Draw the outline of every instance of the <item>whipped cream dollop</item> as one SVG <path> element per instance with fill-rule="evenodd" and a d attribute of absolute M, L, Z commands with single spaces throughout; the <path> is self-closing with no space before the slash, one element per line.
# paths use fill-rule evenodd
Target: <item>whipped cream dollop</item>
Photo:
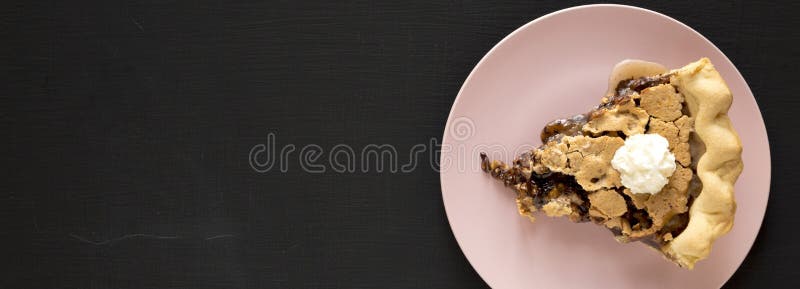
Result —
<path fill-rule="evenodd" d="M 668 179 L 674 172 L 676 168 L 675 160 L 675 156 L 669 151 L 667 139 L 657 134 L 639 134 L 628 137 L 625 141 L 625 144 L 616 151 L 611 161 L 612 167 L 620 173 L 622 184 L 634 193 L 639 193 L 656 194 L 668 183 Z"/>

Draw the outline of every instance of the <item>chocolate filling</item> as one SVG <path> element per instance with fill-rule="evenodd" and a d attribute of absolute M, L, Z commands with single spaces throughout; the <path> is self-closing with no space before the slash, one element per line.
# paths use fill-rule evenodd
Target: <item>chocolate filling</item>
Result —
<path fill-rule="evenodd" d="M 534 206 L 539 209 L 551 201 L 562 196 L 567 196 L 571 201 L 572 211 L 577 213 L 570 216 L 573 222 L 586 222 L 591 221 L 600 224 L 606 220 L 592 218 L 589 213 L 591 205 L 587 192 L 578 184 L 573 176 L 553 172 L 544 174 L 536 174 L 530 166 L 533 162 L 532 152 L 526 152 L 515 160 L 511 166 L 495 161 L 490 161 L 485 153 L 481 153 L 481 168 L 495 178 L 502 181 L 506 186 L 515 188 L 519 196 L 532 198 Z M 583 135 L 582 128 L 587 122 L 615 106 L 631 100 L 633 93 L 638 93 L 647 88 L 663 84 L 669 83 L 670 74 L 623 80 L 619 82 L 614 94 L 587 114 L 579 114 L 569 118 L 557 119 L 547 124 L 543 129 L 540 136 L 541 140 L 545 144 L 551 141 L 558 141 L 565 136 L 574 136 Z M 669 234 L 674 238 L 685 229 L 688 223 L 688 212 L 673 216 L 659 231 L 644 238 L 635 239 L 655 248 L 660 249 L 666 242 L 663 237 Z M 646 210 L 636 208 L 629 196 L 619 191 L 626 201 L 628 210 L 621 218 L 628 223 L 633 231 L 645 230 L 652 227 L 652 220 Z M 610 228 L 611 232 L 616 236 L 623 236 L 623 232 L 618 228 Z M 695 197 L 689 195 L 689 205 Z M 625 238 L 626 241 L 634 241 L 634 239 Z"/>
<path fill-rule="evenodd" d="M 540 137 L 543 143 L 546 143 L 550 141 L 557 141 L 564 136 L 574 136 L 581 135 L 582 128 L 587 122 L 589 118 L 587 114 L 579 114 L 570 118 L 558 119 L 546 124 L 541 133 Z"/>
<path fill-rule="evenodd" d="M 580 114 L 567 118 L 557 119 L 546 124 L 541 134 L 541 139 L 543 143 L 560 140 L 563 136 L 574 136 L 582 134 L 581 128 L 590 120 L 602 115 L 604 112 L 613 107 L 631 100 L 631 96 L 634 92 L 639 93 L 644 89 L 662 84 L 669 83 L 670 74 L 663 74 L 665 75 L 650 76 L 632 79 L 623 80 L 619 82 L 614 95 L 610 96 L 606 102 L 596 107 L 587 114 Z"/>
<path fill-rule="evenodd" d="M 522 196 L 532 197 L 535 208 L 540 209 L 549 202 L 559 197 L 566 196 L 573 200 L 571 204 L 573 211 L 579 212 L 579 217 L 572 220 L 576 222 L 586 222 L 590 221 L 589 211 L 590 205 L 587 192 L 578 184 L 573 176 L 563 174 L 554 172 L 543 174 L 539 174 L 531 173 L 529 178 L 525 172 L 531 172 L 529 165 L 532 157 L 530 153 L 525 153 L 514 161 L 512 166 L 510 167 L 498 162 L 490 162 L 485 153 L 481 153 L 481 168 L 486 172 L 490 173 L 496 179 L 503 181 L 504 185 L 510 187 L 515 187 L 518 193 Z"/>

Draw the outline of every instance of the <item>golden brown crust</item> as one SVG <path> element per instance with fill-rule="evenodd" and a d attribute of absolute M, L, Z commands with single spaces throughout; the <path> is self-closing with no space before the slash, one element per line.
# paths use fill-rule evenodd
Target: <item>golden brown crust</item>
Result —
<path fill-rule="evenodd" d="M 674 122 L 669 122 L 654 118 L 650 120 L 647 133 L 653 133 L 661 135 L 668 141 L 670 150 L 674 155 L 679 164 L 683 166 L 689 166 L 691 163 L 690 147 L 688 141 L 688 132 L 692 128 L 684 126 L 688 123 L 690 124 L 690 119 L 686 116 L 682 116 Z M 687 137 L 685 140 L 681 136 L 682 131 L 686 131 Z"/>
<path fill-rule="evenodd" d="M 557 217 L 570 215 L 572 213 L 572 209 L 570 201 L 568 197 L 563 196 L 552 200 L 546 204 L 542 207 L 542 211 L 544 211 L 547 216 L 552 217 Z"/>
<path fill-rule="evenodd" d="M 626 135 L 640 134 L 644 132 L 650 116 L 644 109 L 637 107 L 633 101 L 627 101 L 596 117 L 583 126 L 582 130 L 595 134 L 606 132 L 613 132 L 620 131 Z"/>
<path fill-rule="evenodd" d="M 652 195 L 653 194 L 636 194 L 632 192 L 629 188 L 624 188 L 623 193 L 631 198 L 632 202 L 637 209 L 644 209 L 646 205 L 645 206 L 646 203 Z"/>
<path fill-rule="evenodd" d="M 691 133 L 693 129 L 693 119 L 687 116 L 683 116 L 673 123 L 679 128 L 677 143 L 673 150 L 673 154 L 675 154 L 677 161 L 683 166 L 687 167 L 691 165 L 691 153 L 689 141 Z"/>
<path fill-rule="evenodd" d="M 605 219 L 611 219 L 622 215 L 627 212 L 627 206 L 623 197 L 614 190 L 607 190 L 603 189 L 589 194 L 588 196 L 591 206 L 589 213 L 591 216 Z"/>
<path fill-rule="evenodd" d="M 683 97 L 675 91 L 675 88 L 671 85 L 667 84 L 664 84 L 644 89 L 641 93 L 641 98 L 640 105 L 647 113 L 656 118 L 666 121 L 673 121 L 682 116 L 681 108 L 682 108 Z"/>
<path fill-rule="evenodd" d="M 619 137 L 602 136 L 597 138 L 581 136 L 564 137 L 560 142 L 551 142 L 545 145 L 542 149 L 534 151 L 534 159 L 544 167 L 537 171 L 558 172 L 575 176 L 576 181 L 587 191 L 592 191 L 607 188 L 621 187 L 621 182 L 619 173 L 611 167 L 610 162 L 616 150 L 624 144 L 624 140 Z M 533 170 L 537 170 L 536 165 Z"/>
<path fill-rule="evenodd" d="M 644 206 L 649 213 L 654 223 L 652 227 L 659 228 L 663 227 L 670 218 L 675 215 L 681 213 L 686 212 L 687 208 L 686 206 L 688 199 L 688 185 L 692 176 L 692 170 L 677 165 L 677 169 L 669 179 L 669 183 L 658 193 L 650 196 L 646 202 L 645 200 Z"/>
<path fill-rule="evenodd" d="M 610 163 L 617 149 L 624 145 L 624 140 L 619 137 L 613 137 L 603 136 L 596 138 L 581 136 L 567 137 L 564 139 L 569 145 L 567 156 L 571 172 L 575 176 L 576 182 L 586 190 L 591 191 L 607 188 L 621 187 L 621 183 L 619 172 L 613 169 Z"/>
<path fill-rule="evenodd" d="M 671 80 L 671 84 L 675 85 L 684 97 L 689 114 L 694 122 L 694 137 L 704 150 L 700 151 L 696 164 L 696 173 L 703 185 L 702 189 L 689 210 L 689 221 L 686 229 L 663 248 L 664 252 L 679 265 L 691 269 L 697 261 L 708 256 L 714 241 L 732 228 L 736 205 L 734 197 L 734 185 L 743 168 L 741 157 L 742 146 L 738 136 L 731 124 L 727 112 L 732 102 L 732 94 L 722 78 L 707 58 L 702 59 L 676 70 Z"/>

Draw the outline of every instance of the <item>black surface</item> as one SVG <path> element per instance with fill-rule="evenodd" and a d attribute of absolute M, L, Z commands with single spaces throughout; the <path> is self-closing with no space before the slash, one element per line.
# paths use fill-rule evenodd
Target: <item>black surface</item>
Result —
<path fill-rule="evenodd" d="M 498 41 L 518 27 L 542 15 L 580 2 L 568 1 L 448 1 L 439 3 L 394 1 L 245 2 L 235 1 L 99 1 L 89 4 L 64 1 L 0 4 L 0 50 L 3 90 L 0 97 L 4 175 L 0 188 L 1 288 L 486 288 L 463 256 L 450 231 L 441 202 L 438 174 L 426 165 L 410 173 L 304 173 L 292 162 L 288 172 L 255 173 L 248 164 L 248 152 L 256 144 L 265 142 L 268 131 L 277 133 L 277 145 L 315 143 L 327 149 L 341 142 L 359 148 L 369 143 L 394 145 L 401 151 L 441 136 L 448 112 L 459 87 L 478 60 Z M 798 52 L 798 3 L 700 3 L 652 0 L 638 5 L 665 13 L 697 29 L 725 52 L 746 78 L 761 107 L 770 136 L 774 177 L 766 219 L 752 252 L 728 284 L 728 288 L 798 288 L 798 194 L 796 135 Z"/>

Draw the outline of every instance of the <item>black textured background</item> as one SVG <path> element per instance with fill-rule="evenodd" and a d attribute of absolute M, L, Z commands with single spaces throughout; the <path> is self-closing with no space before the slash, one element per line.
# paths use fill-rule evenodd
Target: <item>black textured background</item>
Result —
<path fill-rule="evenodd" d="M 540 16 L 583 1 L 296 1 L 30 1 L 26 3 L 1 2 L 0 11 L 2 162 L 5 169 L 0 187 L 0 288 L 480 288 L 487 287 L 467 263 L 450 232 L 441 201 L 438 174 L 426 165 L 411 173 L 304 174 L 294 161 L 287 172 L 256 173 L 248 166 L 248 152 L 271 132 L 277 133 L 277 145 L 316 143 L 326 149 L 343 142 L 358 148 L 370 143 L 395 145 L 401 152 L 440 136 L 456 92 L 475 64 L 494 44 L 516 28 Z M 769 133 L 773 158 L 773 182 L 766 218 L 753 250 L 726 288 L 799 288 L 797 190 L 800 178 L 793 139 L 800 100 L 795 89 L 800 55 L 794 43 L 800 42 L 797 3 L 650 1 L 635 4 L 665 13 L 697 29 L 727 54 L 746 78 L 761 107 Z M 635 35 L 626 35 L 619 41 L 635 41 Z"/>

